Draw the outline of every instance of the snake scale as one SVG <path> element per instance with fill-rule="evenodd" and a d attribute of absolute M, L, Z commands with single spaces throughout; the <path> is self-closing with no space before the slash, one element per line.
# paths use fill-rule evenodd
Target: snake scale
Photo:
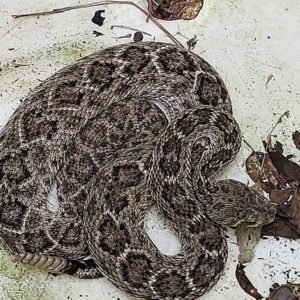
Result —
<path fill-rule="evenodd" d="M 264 197 L 242 183 L 229 179 L 216 181 L 214 176 L 233 159 L 240 148 L 241 136 L 239 127 L 232 115 L 231 101 L 222 79 L 208 63 L 191 51 L 169 44 L 150 42 L 141 42 L 121 45 L 96 52 L 59 71 L 35 88 L 17 109 L 0 134 L 0 241 L 19 261 L 53 273 L 67 273 L 83 278 L 107 277 L 118 287 L 134 297 L 146 299 L 195 299 L 210 289 L 222 274 L 227 256 L 227 246 L 222 226 L 258 226 L 272 221 L 277 210 Z M 162 254 L 147 235 L 144 226 L 144 216 L 153 206 L 176 232 L 181 242 L 181 253 L 171 256 Z M 51 205 L 49 194 L 56 196 L 58 206 Z"/>

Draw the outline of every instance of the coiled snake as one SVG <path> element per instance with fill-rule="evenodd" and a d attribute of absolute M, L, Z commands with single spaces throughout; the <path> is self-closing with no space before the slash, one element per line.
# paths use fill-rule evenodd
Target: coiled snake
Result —
<path fill-rule="evenodd" d="M 169 44 L 149 42 L 141 42 L 122 45 L 99 51 L 58 72 L 34 89 L 15 112 L 0 134 L 0 241 L 17 259 L 50 272 L 72 274 L 83 278 L 106 277 L 117 286 L 133 296 L 145 299 L 194 299 L 209 290 L 216 282 L 222 273 L 227 256 L 227 246 L 222 227 L 240 224 L 255 226 L 271 222 L 274 218 L 276 210 L 265 198 L 243 184 L 233 180 L 211 181 L 212 177 L 234 158 L 240 147 L 241 137 L 239 127 L 232 115 L 230 98 L 222 79 L 209 64 L 192 52 Z M 153 205 L 177 233 L 182 245 L 180 253 L 173 256 L 162 255 L 150 239 L 144 229 L 144 216 Z M 49 205 L 49 193 L 57 196 L 58 206 Z"/>

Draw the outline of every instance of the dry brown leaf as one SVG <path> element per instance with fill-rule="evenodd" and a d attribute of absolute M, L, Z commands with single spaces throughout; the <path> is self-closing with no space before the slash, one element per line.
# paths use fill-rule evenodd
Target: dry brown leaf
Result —
<path fill-rule="evenodd" d="M 276 218 L 272 223 L 267 225 L 263 226 L 262 231 L 262 235 L 269 236 L 285 237 L 286 238 L 296 239 L 300 237 L 300 229 L 289 221 L 289 220 L 281 218 Z"/>
<path fill-rule="evenodd" d="M 267 299 L 268 300 L 297 300 L 297 298 L 295 294 L 294 293 L 293 289 L 290 285 L 286 284 L 280 285 L 277 283 L 275 283 L 270 290 L 270 293 Z"/>
<path fill-rule="evenodd" d="M 278 236 L 297 239 L 300 238 L 300 167 L 294 162 L 288 159 L 283 153 L 283 146 L 278 142 L 273 146 L 265 142 L 264 143 L 267 153 L 257 152 L 253 152 L 246 161 L 246 166 L 247 172 L 252 180 L 266 192 L 269 193 L 270 200 L 278 205 L 277 208 L 277 215 L 275 221 L 262 227 L 262 235 L 267 235 Z"/>
<path fill-rule="evenodd" d="M 92 19 L 91 20 L 93 23 L 98 25 L 101 26 L 103 25 L 105 19 L 106 18 L 102 16 L 102 13 L 105 13 L 105 10 L 97 10 L 94 15 Z"/>
<path fill-rule="evenodd" d="M 300 182 L 300 166 L 283 155 L 283 151 L 282 146 L 279 142 L 276 142 L 273 148 L 267 148 L 267 151 L 272 162 L 275 167 L 279 173 L 281 175 L 289 182 L 294 182 L 295 184 L 299 184 Z"/>
<path fill-rule="evenodd" d="M 296 148 L 300 150 L 300 132 L 298 131 L 297 131 L 293 133 L 292 136 L 293 141 L 296 147 Z"/>
<path fill-rule="evenodd" d="M 266 89 L 269 83 L 273 78 L 274 77 L 271 73 L 267 78 L 265 85 Z"/>
<path fill-rule="evenodd" d="M 151 15 L 159 19 L 168 20 L 179 20 L 177 19 L 190 20 L 196 18 L 203 6 L 203 0 L 148 0 L 148 9 Z"/>
<path fill-rule="evenodd" d="M 242 264 L 238 264 L 236 268 L 236 270 L 235 274 L 238 282 L 241 287 L 245 292 L 251 296 L 256 299 L 260 299 L 264 298 L 262 296 L 253 285 L 246 275 L 244 270 L 245 266 Z"/>
<path fill-rule="evenodd" d="M 247 172 L 251 179 L 261 187 L 265 192 L 270 193 L 272 189 L 276 188 L 280 188 L 286 186 L 286 180 L 280 176 L 277 170 L 273 164 L 268 154 L 261 152 L 254 152 L 246 159 L 246 168 Z"/>

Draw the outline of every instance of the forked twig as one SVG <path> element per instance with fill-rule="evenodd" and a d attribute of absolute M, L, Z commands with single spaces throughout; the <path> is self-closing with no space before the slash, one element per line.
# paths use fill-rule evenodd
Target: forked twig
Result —
<path fill-rule="evenodd" d="M 68 11 L 77 9 L 93 7 L 101 5 L 120 4 L 125 4 L 134 6 L 144 14 L 172 40 L 175 44 L 179 46 L 184 47 L 169 31 L 165 28 L 154 18 L 150 15 L 149 16 L 148 12 L 135 3 L 131 1 L 130 1 L 129 1 L 107 0 L 109 1 L 102 1 L 79 5 L 70 6 L 59 8 L 54 9 L 50 11 L 45 11 L 41 12 L 24 14 L 12 15 L 13 18 L 29 17 L 34 16 L 42 16 L 54 14 L 61 13 Z"/>

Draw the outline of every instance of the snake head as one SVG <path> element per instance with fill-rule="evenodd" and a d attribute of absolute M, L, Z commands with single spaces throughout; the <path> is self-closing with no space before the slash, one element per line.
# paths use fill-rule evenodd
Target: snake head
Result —
<path fill-rule="evenodd" d="M 210 189 L 209 201 L 205 201 L 206 205 L 206 212 L 209 217 L 218 224 L 224 226 L 237 227 L 235 226 L 242 225 L 248 227 L 255 227 L 271 223 L 275 218 L 277 212 L 276 205 L 272 203 L 265 197 L 252 188 L 238 181 L 230 179 L 222 180 L 213 185 Z"/>

